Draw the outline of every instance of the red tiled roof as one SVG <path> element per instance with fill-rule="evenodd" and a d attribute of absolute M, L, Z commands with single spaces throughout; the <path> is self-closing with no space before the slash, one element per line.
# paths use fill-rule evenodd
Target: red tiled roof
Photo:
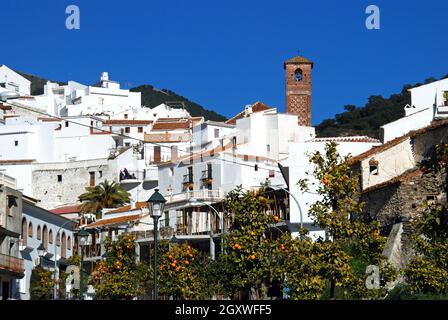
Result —
<path fill-rule="evenodd" d="M 131 205 L 127 205 L 120 208 L 115 209 L 107 212 L 106 214 L 110 214 L 127 212 L 129 211 L 140 210 L 141 208 L 145 208 L 147 207 L 147 203 L 143 201 L 141 202 L 136 202 L 135 207 L 136 208 L 131 208 Z"/>
<path fill-rule="evenodd" d="M 259 101 L 257 101 L 257 102 L 252 105 L 251 105 L 253 113 L 267 110 L 272 108 L 266 105 Z M 244 117 L 245 110 L 244 110 L 239 113 L 225 122 L 225 123 L 230 124 L 236 124 L 236 121 Z"/>
<path fill-rule="evenodd" d="M 0 160 L 0 164 L 27 164 L 32 163 L 37 160 L 33 159 L 20 159 L 18 160 Z"/>
<path fill-rule="evenodd" d="M 444 126 L 448 125 L 448 120 L 439 120 L 434 122 L 428 126 L 417 130 L 412 131 L 402 136 L 396 138 L 380 146 L 374 147 L 370 149 L 365 152 L 360 154 L 357 156 L 352 158 L 351 161 L 353 163 L 359 162 L 373 155 L 378 153 L 389 149 L 395 146 L 409 138 L 413 138 L 417 136 L 438 128 Z"/>
<path fill-rule="evenodd" d="M 84 226 L 88 229 L 90 228 L 94 228 L 102 226 L 118 224 L 124 223 L 130 221 L 137 220 L 141 218 L 141 214 L 133 214 L 135 215 L 130 215 L 112 218 L 106 219 L 102 219 L 90 224 Z"/>
<path fill-rule="evenodd" d="M 61 207 L 50 210 L 49 211 L 53 213 L 58 215 L 74 213 L 78 213 L 80 212 L 79 205 L 71 205 L 73 206 L 69 206 Z"/>
<path fill-rule="evenodd" d="M 61 119 L 48 117 L 39 117 L 38 120 L 45 122 L 58 122 L 62 121 Z"/>
<path fill-rule="evenodd" d="M 110 120 L 106 120 L 104 123 L 107 125 L 148 125 L 152 123 L 154 121 L 148 120 L 142 120 L 124 119 L 114 119 Z"/>
<path fill-rule="evenodd" d="M 165 130 L 184 129 L 189 129 L 190 127 L 190 123 L 189 121 L 186 121 L 182 122 L 157 122 L 153 125 L 152 130 Z"/>
<path fill-rule="evenodd" d="M 4 110 L 4 111 L 8 110 L 12 110 L 12 107 L 8 105 L 0 104 L 0 110 Z"/>
<path fill-rule="evenodd" d="M 381 142 L 377 139 L 366 136 L 349 136 L 345 137 L 318 137 L 313 139 L 312 141 L 317 142 L 324 142 L 328 141 L 341 142 L 362 142 L 375 143 L 379 143 Z"/>

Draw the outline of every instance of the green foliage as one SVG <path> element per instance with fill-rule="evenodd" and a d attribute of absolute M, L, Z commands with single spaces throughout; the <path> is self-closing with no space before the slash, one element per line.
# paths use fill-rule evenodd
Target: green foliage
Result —
<path fill-rule="evenodd" d="M 345 112 L 335 115 L 335 119 L 326 119 L 316 126 L 316 132 L 319 137 L 365 135 L 372 137 L 379 138 L 379 130 L 380 126 L 398 119 L 404 116 L 404 106 L 411 103 L 411 97 L 408 89 L 436 81 L 438 79 L 430 78 L 423 83 L 418 83 L 413 86 L 409 85 L 405 85 L 400 93 L 394 94 L 387 98 L 380 96 L 370 96 L 367 103 L 361 107 L 357 107 L 353 105 L 345 105 Z"/>
<path fill-rule="evenodd" d="M 135 237 L 131 234 L 121 234 L 116 241 L 112 241 L 110 237 L 107 237 L 104 243 L 106 251 L 106 259 L 99 262 L 91 276 L 91 283 L 95 289 L 95 299 L 114 300 L 120 299 L 125 300 L 130 300 L 136 297 L 144 295 L 146 282 L 148 279 L 148 268 L 144 265 L 136 262 L 135 241 Z"/>
<path fill-rule="evenodd" d="M 130 202 L 130 194 L 124 189 L 116 182 L 109 183 L 107 179 L 105 181 L 94 187 L 90 187 L 86 188 L 87 192 L 80 195 L 79 199 L 82 203 L 79 210 L 83 213 L 91 213 L 100 214 L 103 208 L 115 208 L 123 206 L 125 204 Z"/>
<path fill-rule="evenodd" d="M 227 119 L 225 117 L 219 114 L 214 111 L 204 109 L 203 107 L 196 103 L 192 102 L 186 98 L 177 94 L 170 90 L 165 89 L 159 90 L 150 85 L 142 85 L 137 87 L 130 89 L 130 91 L 135 92 L 141 92 L 142 98 L 142 104 L 147 107 L 153 108 L 159 105 L 168 101 L 179 101 L 184 102 L 187 110 L 192 116 L 203 116 L 207 120 L 220 121 L 224 121 Z"/>
<path fill-rule="evenodd" d="M 405 277 L 411 292 L 417 294 L 429 294 L 448 295 L 448 204 L 432 203 L 424 202 L 425 210 L 413 222 L 414 231 L 413 244 L 415 254 L 404 271 Z M 446 174 L 448 166 L 448 144 L 437 144 L 431 150 L 427 158 L 423 160 L 420 164 L 421 169 L 426 172 L 433 172 L 447 175 Z M 445 194 L 447 191 L 447 185 L 445 180 Z"/>
<path fill-rule="evenodd" d="M 44 270 L 39 265 L 32 270 L 30 281 L 30 296 L 31 300 L 48 300 L 52 298 L 52 292 L 54 283 L 52 277 L 51 271 Z"/>
<path fill-rule="evenodd" d="M 313 183 L 321 199 L 310 206 L 309 215 L 314 218 L 317 224 L 327 232 L 331 240 L 321 241 L 320 245 L 324 247 L 323 256 L 325 278 L 330 279 L 331 287 L 330 297 L 334 297 L 334 292 L 337 287 L 343 288 L 345 298 L 376 298 L 386 295 L 386 284 L 395 278 L 395 271 L 386 261 L 382 251 L 386 241 L 385 237 L 380 236 L 380 222 L 367 219 L 363 213 L 363 203 L 359 201 L 359 176 L 353 173 L 350 164 L 350 156 L 341 157 L 337 150 L 337 144 L 333 142 L 326 145 L 324 153 L 317 151 L 310 155 L 310 161 L 313 165 L 313 172 L 309 173 L 318 181 L 317 185 Z M 380 289 L 368 289 L 365 284 L 366 276 L 366 268 L 371 264 L 380 267 Z M 307 179 L 302 179 L 298 183 L 303 192 L 309 192 L 311 182 Z"/>

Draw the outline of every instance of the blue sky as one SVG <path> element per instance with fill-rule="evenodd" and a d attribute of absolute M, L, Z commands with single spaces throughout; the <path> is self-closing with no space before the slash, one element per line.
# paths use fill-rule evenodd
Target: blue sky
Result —
<path fill-rule="evenodd" d="M 60 81 L 74 80 L 87 84 L 95 83 L 102 71 L 108 71 L 112 79 L 129 85 L 151 84 L 159 88 L 168 88 L 206 107 L 229 117 L 242 109 L 244 105 L 260 100 L 284 112 L 284 78 L 283 61 L 297 54 L 297 49 L 304 56 L 314 61 L 312 119 L 313 125 L 342 111 L 345 104 L 363 105 L 369 96 L 379 94 L 386 96 L 401 90 L 403 84 L 420 82 L 431 76 L 440 77 L 448 73 L 448 0 L 409 1 L 401 0 L 346 0 L 342 1 L 326 0 L 303 1 L 201 0 L 139 0 L 116 1 L 96 0 L 48 0 L 42 1 L 2 0 L 0 5 L 2 38 L 1 63 L 16 69 Z M 70 4 L 78 5 L 81 13 L 81 30 L 70 30 L 65 29 L 65 7 Z M 365 26 L 365 9 L 371 3 L 381 8 L 381 30 L 367 30 Z"/>

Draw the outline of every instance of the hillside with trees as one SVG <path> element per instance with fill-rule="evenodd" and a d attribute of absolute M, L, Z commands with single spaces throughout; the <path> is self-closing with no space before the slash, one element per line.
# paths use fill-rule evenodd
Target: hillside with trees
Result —
<path fill-rule="evenodd" d="M 369 97 L 367 102 L 364 106 L 358 107 L 354 105 L 347 105 L 343 108 L 347 111 L 335 115 L 335 118 L 326 119 L 316 126 L 316 132 L 317 136 L 322 137 L 365 135 L 377 138 L 379 137 L 379 130 L 380 126 L 398 119 L 404 116 L 404 106 L 411 103 L 411 95 L 408 89 L 439 80 L 434 78 L 429 78 L 422 83 L 418 83 L 413 86 L 408 84 L 404 86 L 400 93 L 394 94 L 387 98 L 380 95 L 374 95 Z M 442 78 L 448 78 L 448 75 Z"/>

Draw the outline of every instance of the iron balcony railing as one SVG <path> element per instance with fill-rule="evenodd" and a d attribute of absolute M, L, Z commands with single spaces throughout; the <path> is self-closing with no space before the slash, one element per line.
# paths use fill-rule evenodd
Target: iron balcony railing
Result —
<path fill-rule="evenodd" d="M 202 171 L 201 180 L 212 180 L 212 171 L 207 169 Z"/>

